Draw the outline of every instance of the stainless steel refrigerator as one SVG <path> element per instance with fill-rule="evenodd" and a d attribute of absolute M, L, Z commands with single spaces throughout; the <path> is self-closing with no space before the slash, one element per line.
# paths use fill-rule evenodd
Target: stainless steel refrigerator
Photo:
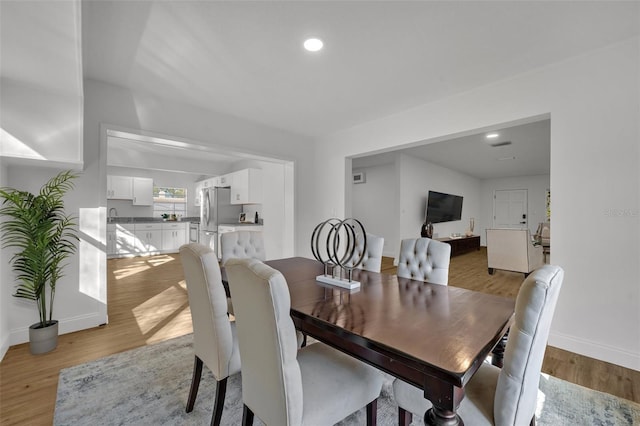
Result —
<path fill-rule="evenodd" d="M 200 244 L 206 245 L 212 248 L 220 258 L 218 232 L 218 224 L 224 224 L 237 223 L 242 209 L 242 205 L 232 205 L 230 202 L 230 188 L 213 187 L 211 188 L 202 188 L 200 223 Z"/>

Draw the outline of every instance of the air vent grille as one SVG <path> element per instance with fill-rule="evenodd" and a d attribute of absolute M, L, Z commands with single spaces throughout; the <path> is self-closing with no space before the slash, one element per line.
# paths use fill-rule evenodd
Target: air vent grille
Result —
<path fill-rule="evenodd" d="M 495 142 L 490 144 L 491 147 L 499 147 L 511 145 L 513 143 L 510 141 L 504 141 L 500 142 Z"/>

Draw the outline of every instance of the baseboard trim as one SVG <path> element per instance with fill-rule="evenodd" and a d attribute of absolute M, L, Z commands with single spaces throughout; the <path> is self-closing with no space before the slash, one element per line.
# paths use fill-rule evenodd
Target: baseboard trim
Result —
<path fill-rule="evenodd" d="M 59 320 L 59 333 L 60 335 L 87 329 L 96 327 L 106 322 L 98 313 L 90 313 L 92 314 L 83 315 L 65 319 Z M 11 330 L 9 338 L 9 346 L 25 343 L 29 341 L 28 332 L 29 326 Z"/>
<path fill-rule="evenodd" d="M 2 361 L 8 350 L 10 345 L 9 344 L 9 336 L 6 336 L 0 344 L 0 362 Z"/>
<path fill-rule="evenodd" d="M 638 371 L 640 371 L 640 353 L 635 353 L 615 347 L 568 335 L 552 331 L 549 336 L 548 343 L 551 346 L 592 358 Z"/>

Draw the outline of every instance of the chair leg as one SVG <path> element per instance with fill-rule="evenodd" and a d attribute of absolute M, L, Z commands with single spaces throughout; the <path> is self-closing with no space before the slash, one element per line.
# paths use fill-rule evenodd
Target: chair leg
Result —
<path fill-rule="evenodd" d="M 367 426 L 376 426 L 377 422 L 377 399 L 375 399 L 370 403 L 366 406 Z"/>
<path fill-rule="evenodd" d="M 488 271 L 489 275 L 493 275 L 494 273 L 494 268 L 488 268 Z"/>
<path fill-rule="evenodd" d="M 536 426 L 536 421 L 535 414 L 534 414 L 531 420 L 530 425 L 531 426 Z"/>
<path fill-rule="evenodd" d="M 398 420 L 399 418 L 399 426 L 409 426 L 412 420 L 412 413 L 403 409 L 399 407 L 398 416 L 399 414 Z"/>
<path fill-rule="evenodd" d="M 224 402 L 226 391 L 227 381 L 228 377 L 216 382 L 216 395 L 211 422 L 211 426 L 220 426 L 222 413 L 224 408 Z"/>
<path fill-rule="evenodd" d="M 243 412 L 242 425 L 245 426 L 252 426 L 253 424 L 254 413 L 245 405 L 243 403 Z"/>
<path fill-rule="evenodd" d="M 186 408 L 186 412 L 190 413 L 193 409 L 197 395 L 202 372 L 202 368 L 203 364 L 202 360 L 197 356 L 195 356 L 193 372 L 192 377 L 192 381 L 190 389 Z"/>

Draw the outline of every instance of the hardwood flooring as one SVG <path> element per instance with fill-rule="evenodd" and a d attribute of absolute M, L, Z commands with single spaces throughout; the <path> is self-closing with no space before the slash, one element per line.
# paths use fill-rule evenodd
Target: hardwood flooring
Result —
<path fill-rule="evenodd" d="M 51 425 L 53 419 L 59 372 L 64 368 L 137 347 L 165 340 L 192 332 L 191 319 L 179 256 L 175 254 L 127 259 L 112 259 L 108 261 L 108 294 L 109 325 L 60 336 L 58 348 L 50 353 L 36 356 L 30 355 L 27 343 L 11 347 L 0 364 L 0 425 Z M 542 371 L 563 379 L 640 403 L 640 373 L 548 346 Z M 450 285 L 514 298 L 523 279 L 522 274 L 499 271 L 489 277 L 486 268 L 486 251 L 482 250 L 452 258 L 450 269 Z M 383 260 L 383 272 L 396 273 L 392 257 Z"/>

